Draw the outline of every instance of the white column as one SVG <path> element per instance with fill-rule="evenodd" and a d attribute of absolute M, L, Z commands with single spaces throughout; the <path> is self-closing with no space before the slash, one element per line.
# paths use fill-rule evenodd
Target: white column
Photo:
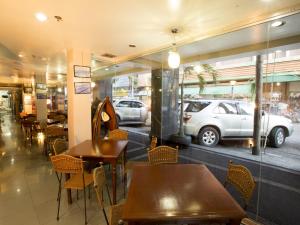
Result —
<path fill-rule="evenodd" d="M 91 82 L 91 78 L 82 78 L 74 77 L 74 65 L 86 66 L 90 66 L 91 59 L 91 55 L 89 51 L 70 49 L 67 52 L 67 62 L 68 66 L 67 73 L 67 85 L 68 107 L 68 127 L 69 147 L 73 147 L 73 146 L 91 138 L 91 98 L 92 98 L 91 94 L 75 94 L 74 82 Z"/>

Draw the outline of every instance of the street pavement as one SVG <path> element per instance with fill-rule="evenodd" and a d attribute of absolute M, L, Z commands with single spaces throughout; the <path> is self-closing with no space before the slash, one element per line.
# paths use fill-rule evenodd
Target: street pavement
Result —
<path fill-rule="evenodd" d="M 214 148 L 209 148 L 198 145 L 195 140 L 192 145 L 194 147 L 203 148 L 207 150 L 214 151 L 220 153 L 227 154 L 256 161 L 260 161 L 272 165 L 274 165 L 298 171 L 300 171 L 300 123 L 294 123 L 294 132 L 291 137 L 286 138 L 286 143 L 280 148 L 276 148 L 266 147 L 266 149 L 262 149 L 260 156 L 255 156 L 251 154 L 250 143 L 252 143 L 248 140 L 244 141 L 223 141 Z M 150 126 L 138 125 L 127 125 L 120 128 L 140 134 L 147 136 L 149 135 L 151 128 Z"/>

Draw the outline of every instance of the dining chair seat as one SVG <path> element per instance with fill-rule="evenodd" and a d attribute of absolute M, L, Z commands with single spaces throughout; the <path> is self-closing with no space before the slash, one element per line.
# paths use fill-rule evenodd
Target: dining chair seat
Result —
<path fill-rule="evenodd" d="M 81 190 L 85 187 L 93 183 L 93 175 L 86 172 L 84 172 L 84 182 L 83 184 L 82 174 L 75 174 L 70 177 L 64 184 L 64 188 L 69 189 L 77 189 Z"/>

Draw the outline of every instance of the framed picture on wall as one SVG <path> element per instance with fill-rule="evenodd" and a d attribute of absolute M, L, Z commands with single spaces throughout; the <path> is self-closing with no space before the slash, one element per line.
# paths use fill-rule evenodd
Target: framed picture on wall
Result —
<path fill-rule="evenodd" d="M 85 78 L 91 78 L 91 67 L 86 66 L 74 65 L 74 77 Z"/>
<path fill-rule="evenodd" d="M 89 82 L 74 82 L 75 95 L 76 94 L 90 94 L 91 92 L 91 83 Z"/>

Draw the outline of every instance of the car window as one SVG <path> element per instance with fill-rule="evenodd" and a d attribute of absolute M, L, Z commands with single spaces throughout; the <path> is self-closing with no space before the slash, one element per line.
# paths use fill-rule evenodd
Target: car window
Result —
<path fill-rule="evenodd" d="M 131 103 L 130 101 L 121 101 L 115 106 L 120 107 L 130 107 Z"/>
<path fill-rule="evenodd" d="M 237 114 L 237 110 L 236 105 L 235 103 L 223 102 L 222 102 L 214 109 L 214 113 L 221 114 Z"/>
<path fill-rule="evenodd" d="M 134 108 L 139 108 L 143 107 L 142 103 L 133 101 L 132 103 L 131 101 L 131 107 Z"/>
<path fill-rule="evenodd" d="M 188 112 L 199 112 L 209 105 L 210 105 L 211 102 L 190 102 L 188 106 L 185 111 Z"/>
<path fill-rule="evenodd" d="M 240 102 L 239 105 L 240 113 L 244 115 L 253 115 L 254 113 L 254 108 L 251 104 L 244 102 Z"/>

